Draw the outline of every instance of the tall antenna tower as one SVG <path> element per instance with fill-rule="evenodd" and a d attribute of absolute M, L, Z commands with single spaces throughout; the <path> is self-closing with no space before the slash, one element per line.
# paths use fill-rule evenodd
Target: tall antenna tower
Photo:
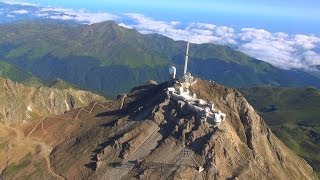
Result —
<path fill-rule="evenodd" d="M 188 38 L 187 47 L 185 60 L 184 69 L 184 74 L 188 73 L 187 72 L 188 61 L 189 57 L 188 58 L 189 54 L 188 56 L 189 52 L 189 48 L 190 44 L 189 42 L 190 36 Z"/>

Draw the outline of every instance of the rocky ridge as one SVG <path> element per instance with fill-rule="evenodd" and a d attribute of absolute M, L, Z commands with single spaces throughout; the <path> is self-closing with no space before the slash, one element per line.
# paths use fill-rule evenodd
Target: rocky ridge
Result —
<path fill-rule="evenodd" d="M 103 103 L 95 102 L 84 108 L 73 109 L 62 115 L 48 118 L 42 121 L 43 127 L 39 126 L 34 128 L 22 127 L 23 131 L 29 134 L 28 138 L 39 141 L 51 147 L 48 160 L 50 166 L 46 169 L 33 166 L 36 161 L 31 160 L 29 165 L 19 173 L 8 175 L 6 170 L 3 174 L 11 177 L 19 177 L 26 174 L 35 179 L 51 177 L 73 179 L 223 179 L 318 179 L 310 166 L 301 158 L 296 155 L 274 136 L 263 120 L 241 94 L 236 90 L 228 88 L 218 84 L 206 81 L 198 80 L 196 84 L 190 89 L 197 94 L 199 98 L 209 101 L 214 102 L 217 108 L 226 113 L 226 120 L 219 124 L 209 126 L 201 121 L 193 112 L 181 111 L 175 102 L 168 99 L 166 92 L 167 87 L 172 86 L 172 82 L 167 82 L 159 85 L 151 84 L 135 88 L 128 94 L 120 96 L 114 101 Z"/>
<path fill-rule="evenodd" d="M 0 119 L 6 123 L 12 123 L 17 122 L 28 121 L 42 116 L 51 115 L 58 115 L 75 108 L 85 106 L 94 101 L 105 101 L 104 97 L 85 91 L 73 89 L 72 88 L 62 89 L 51 88 L 42 86 L 43 87 L 38 87 L 26 86 L 12 81 L 7 79 L 0 78 Z"/>

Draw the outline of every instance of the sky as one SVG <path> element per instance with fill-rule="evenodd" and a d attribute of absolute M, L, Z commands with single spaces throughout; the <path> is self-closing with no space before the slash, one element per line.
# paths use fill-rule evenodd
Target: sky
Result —
<path fill-rule="evenodd" d="M 265 0 L 225 0 L 221 1 L 207 0 L 140 0 L 89 0 L 26 0 L 23 2 L 28 2 L 45 6 L 60 7 L 78 9 L 84 9 L 96 12 L 125 13 L 138 13 L 158 19 L 169 21 L 176 20 L 186 22 L 199 22 L 212 23 L 220 25 L 226 25 L 236 27 L 248 27 L 263 28 L 272 31 L 285 31 L 289 33 L 307 33 L 320 34 L 320 0 Z"/>
<path fill-rule="evenodd" d="M 309 71 L 315 71 L 314 66 L 320 65 L 320 0 L 314 0 L 226 0 L 221 1 L 207 0 L 127 0 L 89 0 L 35 0 L 13 1 L 4 1 L 7 2 L 21 4 L 29 3 L 40 8 L 40 12 L 36 12 L 36 16 L 57 19 L 63 19 L 67 20 L 74 19 L 90 24 L 100 22 L 107 20 L 114 20 L 120 25 L 127 28 L 135 28 L 140 32 L 145 34 L 152 33 L 158 33 L 167 36 L 176 40 L 186 40 L 190 34 L 192 43 L 213 43 L 227 45 L 254 57 L 270 63 L 282 69 L 301 69 Z M 47 13 L 54 11 L 60 13 L 53 15 Z M 19 13 L 29 13 L 22 8 Z M 16 14 L 7 14 L 7 16 L 13 16 Z"/>

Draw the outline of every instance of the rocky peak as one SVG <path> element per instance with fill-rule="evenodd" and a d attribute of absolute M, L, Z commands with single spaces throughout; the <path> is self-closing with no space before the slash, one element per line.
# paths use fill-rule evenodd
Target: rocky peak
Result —
<path fill-rule="evenodd" d="M 174 179 L 178 178 L 189 179 L 225 179 L 230 178 L 249 179 L 318 179 L 311 167 L 301 158 L 296 155 L 274 136 L 263 120 L 237 90 L 231 89 L 218 84 L 199 80 L 192 86 L 191 90 L 204 100 L 214 102 L 218 109 L 226 113 L 226 120 L 216 125 L 208 125 L 195 113 L 191 111 L 183 111 L 176 102 L 167 97 L 167 88 L 173 86 L 172 82 L 167 82 L 159 85 L 151 84 L 135 88 L 130 93 L 91 111 L 91 114 L 85 113 L 77 117 L 79 122 L 86 122 L 86 128 L 79 128 L 76 133 L 70 136 L 77 139 L 76 143 L 72 141 L 58 144 L 51 155 L 56 172 L 67 178 L 80 178 L 80 176 L 102 179 L 136 178 L 141 179 Z M 72 160 L 68 156 L 74 157 Z"/>

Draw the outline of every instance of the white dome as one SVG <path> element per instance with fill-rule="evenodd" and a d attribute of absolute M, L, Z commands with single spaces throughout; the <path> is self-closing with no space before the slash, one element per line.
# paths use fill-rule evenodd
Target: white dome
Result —
<path fill-rule="evenodd" d="M 169 73 L 172 74 L 176 74 L 176 68 L 174 66 L 170 66 L 172 67 L 169 67 Z"/>

